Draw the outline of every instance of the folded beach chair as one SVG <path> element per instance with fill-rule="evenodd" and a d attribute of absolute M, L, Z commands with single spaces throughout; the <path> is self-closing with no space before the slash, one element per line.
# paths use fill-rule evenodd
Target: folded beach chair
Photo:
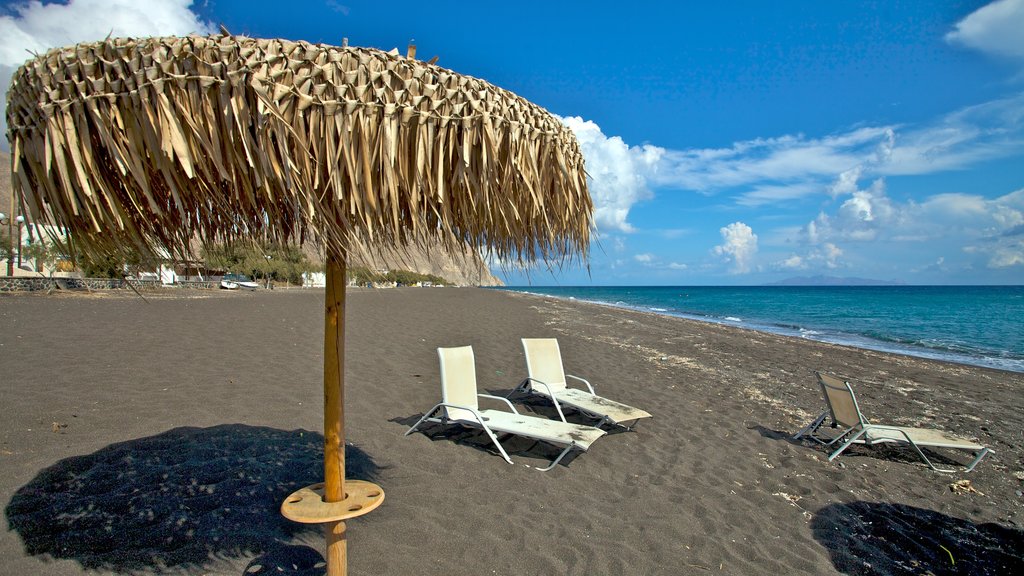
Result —
<path fill-rule="evenodd" d="M 605 434 L 603 430 L 593 427 L 562 422 L 520 414 L 506 398 L 477 393 L 474 355 L 471 346 L 454 348 L 438 348 L 442 389 L 442 402 L 436 405 L 405 433 L 409 435 L 424 422 L 459 425 L 483 430 L 495 445 L 508 463 L 513 463 L 498 439 L 496 433 L 508 433 L 566 447 L 549 466 L 540 470 L 547 471 L 554 467 L 574 448 L 585 452 L 594 441 Z M 506 404 L 511 412 L 478 408 L 478 397 L 495 399 Z"/>
<path fill-rule="evenodd" d="M 854 443 L 869 445 L 892 443 L 910 446 L 931 469 L 942 472 L 956 472 L 952 469 L 941 469 L 935 466 L 922 451 L 922 447 L 967 450 L 978 454 L 965 469 L 971 471 L 992 450 L 974 442 L 939 430 L 871 424 L 862 414 L 852 389 L 849 383 L 833 376 L 815 372 L 828 408 L 795 435 L 794 439 L 805 437 L 827 446 L 840 445 L 827 457 L 830 462 Z M 832 428 L 839 428 L 839 434 L 834 436 L 819 435 L 819 430 L 830 416 Z"/>
<path fill-rule="evenodd" d="M 537 339 L 523 338 L 522 342 L 526 358 L 528 375 L 507 397 L 520 392 L 534 393 L 552 400 L 561 420 L 566 422 L 562 406 L 569 406 L 587 415 L 601 420 L 601 424 L 608 423 L 630 429 L 624 422 L 635 424 L 637 420 L 651 416 L 648 412 L 596 395 L 593 386 L 585 379 L 564 373 L 558 342 L 555 338 L 543 338 Z M 582 382 L 590 392 L 568 387 L 567 378 Z"/>

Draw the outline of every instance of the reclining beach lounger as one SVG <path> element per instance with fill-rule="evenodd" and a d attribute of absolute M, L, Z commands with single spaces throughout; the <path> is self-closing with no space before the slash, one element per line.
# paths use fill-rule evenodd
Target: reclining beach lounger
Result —
<path fill-rule="evenodd" d="M 922 447 L 967 450 L 978 453 L 965 471 L 971 471 L 992 450 L 974 442 L 939 430 L 871 424 L 862 414 L 852 389 L 849 383 L 833 376 L 815 372 L 828 408 L 795 435 L 794 439 L 805 437 L 827 446 L 840 445 L 827 457 L 830 462 L 854 443 L 870 446 L 876 444 L 893 443 L 910 446 L 931 469 L 942 472 L 954 472 L 957 470 L 937 468 L 922 451 Z M 829 416 L 832 420 L 831 427 L 841 429 L 837 436 L 818 436 L 819 430 Z"/>
<path fill-rule="evenodd" d="M 466 427 L 483 429 L 508 463 L 513 463 L 498 439 L 496 433 L 508 433 L 566 447 L 549 466 L 540 470 L 547 471 L 554 467 L 574 448 L 585 452 L 593 442 L 605 434 L 603 430 L 589 426 L 572 424 L 520 414 L 506 398 L 477 393 L 474 355 L 471 346 L 454 348 L 438 348 L 442 389 L 442 402 L 436 405 L 405 433 L 409 435 L 424 422 L 461 425 Z M 489 398 L 504 402 L 512 412 L 478 408 L 478 397 Z M 433 417 L 440 412 L 440 417 Z"/>
<path fill-rule="evenodd" d="M 522 342 L 526 358 L 528 375 L 507 397 L 520 392 L 534 393 L 552 400 L 562 422 L 566 421 L 563 411 L 563 406 L 569 406 L 587 415 L 608 423 L 630 429 L 624 422 L 634 423 L 639 419 L 651 416 L 648 412 L 596 395 L 593 386 L 585 379 L 564 373 L 558 342 L 555 338 L 543 338 L 539 339 L 523 338 Z M 568 387 L 567 382 L 568 378 L 582 382 L 590 391 L 586 391 Z"/>

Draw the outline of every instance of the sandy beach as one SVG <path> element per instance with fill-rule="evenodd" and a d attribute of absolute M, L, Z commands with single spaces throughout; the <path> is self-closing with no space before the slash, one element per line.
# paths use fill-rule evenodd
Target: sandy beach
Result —
<path fill-rule="evenodd" d="M 486 289 L 403 289 L 350 291 L 347 310 L 346 409 L 349 478 L 370 479 L 384 487 L 387 499 L 378 510 L 348 523 L 350 574 L 582 575 L 587 574 L 1024 574 L 1024 375 L 875 352 L 582 303 Z M 277 511 L 289 492 L 322 479 L 322 291 L 230 292 L 216 291 L 31 295 L 0 296 L 0 492 L 6 529 L 0 537 L 0 574 L 322 574 L 323 539 L 319 530 L 288 522 Z M 537 472 L 559 449 L 519 438 L 504 443 L 516 465 L 508 465 L 481 435 L 457 430 L 403 435 L 410 425 L 441 399 L 436 347 L 473 345 L 481 391 L 505 394 L 526 375 L 520 337 L 558 337 L 567 371 L 588 378 L 600 394 L 652 412 L 633 432 L 612 433 L 548 473 Z M 789 438 L 824 407 L 812 371 L 828 370 L 852 380 L 866 416 L 880 422 L 941 428 L 979 441 L 996 451 L 970 473 L 936 474 L 907 451 L 853 448 L 830 464 L 824 449 Z M 555 413 L 541 402 L 518 403 L 522 410 L 549 417 Z"/>

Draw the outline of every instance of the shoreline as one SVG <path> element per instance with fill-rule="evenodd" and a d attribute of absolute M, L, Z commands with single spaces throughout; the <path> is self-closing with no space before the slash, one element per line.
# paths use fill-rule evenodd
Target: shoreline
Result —
<path fill-rule="evenodd" d="M 527 298 L 545 300 L 546 304 L 564 304 L 583 307 L 589 306 L 643 316 L 653 320 L 678 321 L 683 325 L 694 324 L 693 330 L 700 331 L 702 326 L 714 327 L 734 334 L 738 337 L 755 339 L 759 337 L 765 337 L 791 343 L 796 347 L 803 343 L 840 351 L 844 354 L 860 354 L 870 358 L 891 358 L 894 362 L 902 364 L 915 363 L 925 366 L 932 364 L 946 367 L 951 370 L 992 372 L 1004 375 L 1012 380 L 1019 379 L 1024 392 L 1024 373 L 993 366 L 966 363 L 943 358 L 935 358 L 893 351 L 863 347 L 852 344 L 807 338 L 797 335 L 761 330 L 747 326 L 708 320 L 680 315 L 668 314 L 637 307 L 622 306 L 601 302 L 524 292 L 511 291 L 513 294 Z"/>
<path fill-rule="evenodd" d="M 853 333 L 831 333 L 808 327 L 795 326 L 791 327 L 775 324 L 747 321 L 733 317 L 718 318 L 671 311 L 664 308 L 657 308 L 569 296 L 549 294 L 531 288 L 517 287 L 484 287 L 490 290 L 501 290 L 547 298 L 586 303 L 618 309 L 647 313 L 697 322 L 733 327 L 763 333 L 796 338 L 865 350 L 909 356 L 924 359 L 993 369 L 1024 374 L 1024 359 L 1007 359 L 989 355 L 977 356 L 945 350 L 934 350 L 923 346 L 899 342 L 893 342 Z"/>

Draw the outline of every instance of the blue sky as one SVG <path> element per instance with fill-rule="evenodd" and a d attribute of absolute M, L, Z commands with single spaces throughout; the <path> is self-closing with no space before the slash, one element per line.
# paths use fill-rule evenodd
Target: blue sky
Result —
<path fill-rule="evenodd" d="M 232 33 L 330 43 L 404 49 L 414 39 L 420 58 L 439 57 L 438 64 L 512 90 L 562 117 L 582 141 L 595 202 L 597 229 L 589 269 L 506 271 L 508 283 L 733 285 L 762 284 L 796 276 L 862 277 L 918 284 L 1024 284 L 1024 33 L 1024 0 L 919 2 L 394 2 L 335 0 L 252 1 L 234 0 L 76 0 L 70 3 L 5 2 L 0 13 L 0 79 L 6 87 L 11 72 L 34 50 L 116 35 L 206 33 L 223 23 Z"/>

